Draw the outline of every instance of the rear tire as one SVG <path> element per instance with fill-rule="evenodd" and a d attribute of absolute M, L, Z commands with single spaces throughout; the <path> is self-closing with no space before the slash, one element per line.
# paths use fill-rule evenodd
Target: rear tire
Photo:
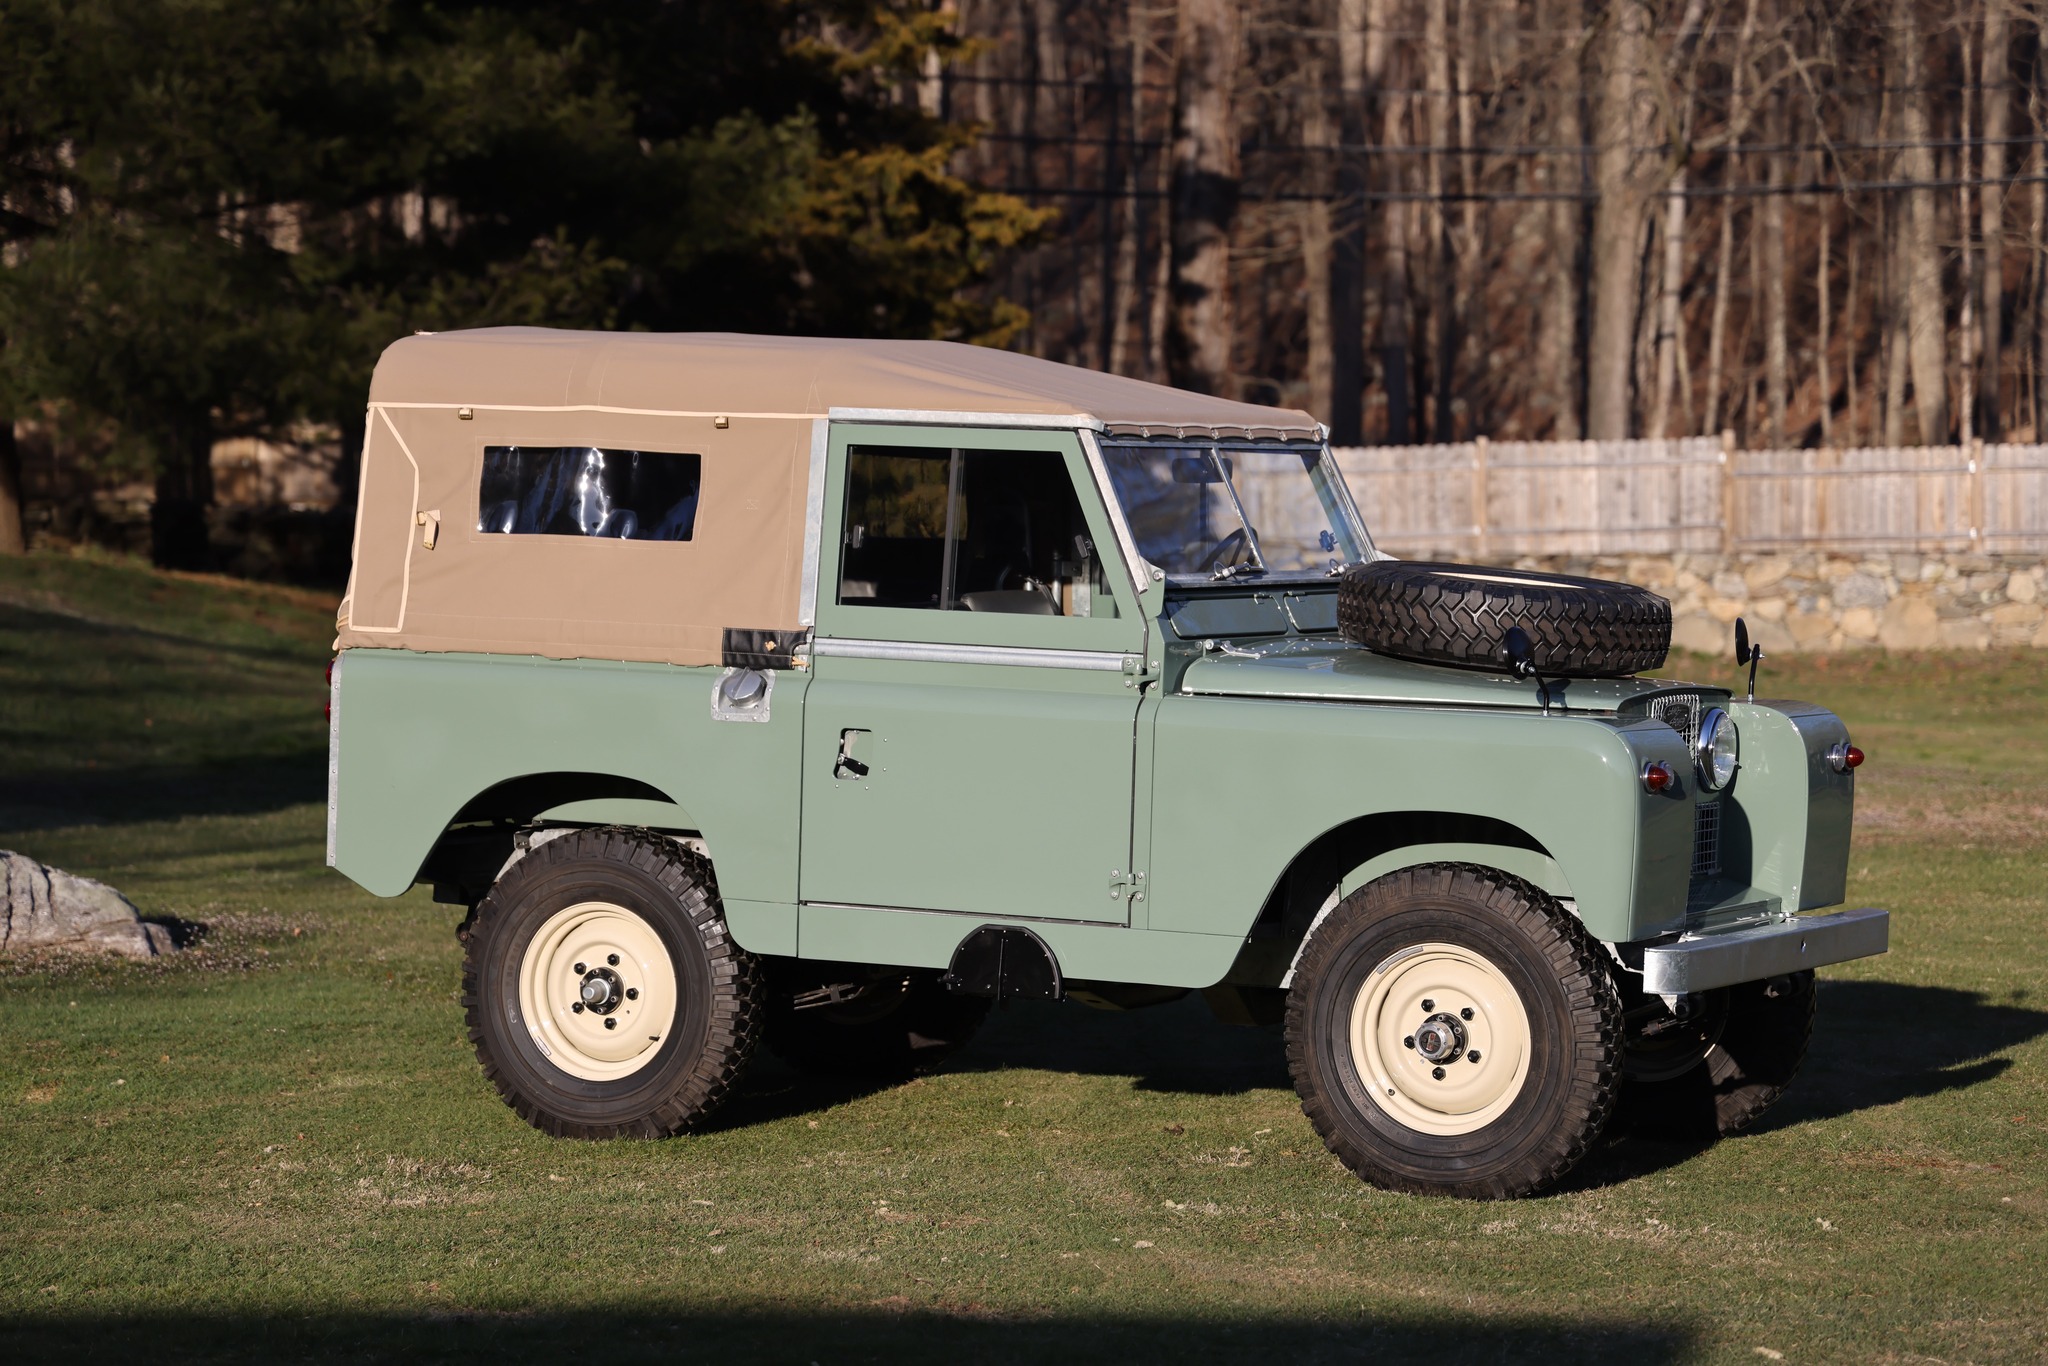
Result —
<path fill-rule="evenodd" d="M 898 1080 L 933 1069 L 966 1043 L 987 1016 L 992 1003 L 985 998 L 954 994 L 942 988 L 938 972 L 793 962 L 776 962 L 770 990 L 766 1041 L 773 1052 L 791 1066 L 815 1075 Z M 846 1000 L 797 1008 L 799 997 L 836 983 L 857 985 L 858 994 Z"/>
<path fill-rule="evenodd" d="M 1619 1076 L 1622 1025 L 1619 999 L 1595 941 L 1553 898 L 1520 879 L 1483 867 L 1435 863 L 1388 874 L 1346 897 L 1314 931 L 1299 960 L 1286 1014 L 1287 1053 L 1304 1111 L 1333 1154 L 1364 1179 L 1394 1191 L 1494 1199 L 1530 1194 L 1556 1181 L 1583 1157 L 1608 1121 Z"/>
<path fill-rule="evenodd" d="M 535 1127 L 561 1138 L 667 1137 L 696 1125 L 726 1098 L 752 1054 L 763 1008 L 759 961 L 733 942 L 722 917 L 710 864 L 672 841 L 642 831 L 593 828 L 555 837 L 513 866 L 478 905 L 467 940 L 462 989 L 470 1036 L 486 1075 L 509 1106 Z"/>
<path fill-rule="evenodd" d="M 1815 975 L 1809 970 L 1769 981 L 1747 983 L 1723 989 L 1709 1008 L 1721 1015 L 1718 1035 L 1699 1062 L 1675 1076 L 1646 1080 L 1632 1074 L 1625 1080 L 1618 1119 L 1620 1126 L 1642 1137 L 1705 1143 L 1747 1130 L 1780 1100 L 1799 1070 L 1808 1051 L 1815 1014 Z"/>

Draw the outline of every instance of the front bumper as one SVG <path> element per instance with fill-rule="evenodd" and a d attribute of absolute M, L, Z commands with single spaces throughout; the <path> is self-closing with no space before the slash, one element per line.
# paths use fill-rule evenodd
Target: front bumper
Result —
<path fill-rule="evenodd" d="M 1643 951 L 1643 988 L 1648 994 L 1685 994 L 1767 978 L 1888 952 L 1889 912 L 1880 909 L 1868 908 L 1798 917 L 1774 923 L 1686 934 L 1673 942 L 1648 946 Z"/>

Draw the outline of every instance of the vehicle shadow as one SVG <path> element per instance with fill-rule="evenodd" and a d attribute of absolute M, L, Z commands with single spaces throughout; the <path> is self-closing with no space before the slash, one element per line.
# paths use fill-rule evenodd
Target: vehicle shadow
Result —
<path fill-rule="evenodd" d="M 918 1303 L 896 1294 L 867 1309 L 818 1310 L 794 1307 L 712 1311 L 651 1296 L 603 1307 L 600 1346 L 605 1361 L 871 1361 L 1123 1363 L 1150 1360 L 1197 1362 L 1282 1359 L 1308 1366 L 1366 1359 L 1395 1366 L 1405 1363 L 1611 1361 L 1647 1366 L 1695 1359 L 1702 1335 L 1683 1320 L 1645 1317 L 1615 1322 L 1515 1314 L 1491 1318 L 1444 1307 L 1393 1314 L 1264 1315 L 1224 1318 L 1209 1310 L 1176 1314 L 1006 1312 L 920 1290 Z M 494 1306 L 485 1312 L 439 1307 L 414 1311 L 339 1313 L 266 1311 L 214 1314 L 17 1314 L 0 1321 L 0 1354 L 17 1361 L 69 1358 L 218 1362 L 308 1360 L 327 1362 L 575 1360 L 592 1352 L 592 1313 Z"/>
<path fill-rule="evenodd" d="M 1875 981 L 1822 979 L 1813 1040 L 1805 1067 L 1786 1096 L 1753 1130 L 1763 1132 L 1972 1087 L 2002 1074 L 2014 1064 L 2004 1052 L 2048 1033 L 2048 1011 L 2027 1006 L 2025 993 L 2006 1001 L 1958 988 Z M 943 1069 L 977 1073 L 1024 1069 L 1128 1079 L 1136 1091 L 1218 1096 L 1292 1089 L 1280 1031 L 1224 1025 L 1195 996 L 1148 1010 L 1109 1013 L 1072 1004 L 1020 1003 L 995 1011 L 984 1031 Z M 813 1111 L 887 1089 L 887 1084 L 810 1078 L 770 1065 L 731 1106 L 725 1122 L 735 1127 Z M 1653 1141 L 1616 1133 L 1573 1173 L 1566 1190 L 1615 1184 L 1681 1164 L 1707 1145 Z"/>

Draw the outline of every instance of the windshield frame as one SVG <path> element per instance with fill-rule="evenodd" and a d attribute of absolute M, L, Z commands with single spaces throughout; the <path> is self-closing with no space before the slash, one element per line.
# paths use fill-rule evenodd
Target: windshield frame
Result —
<path fill-rule="evenodd" d="M 1340 568 L 1381 558 L 1328 441 L 1220 437 L 1194 438 L 1185 435 L 1138 437 L 1083 431 L 1084 449 L 1115 526 L 1120 546 L 1141 590 L 1149 582 L 1161 582 L 1174 589 L 1235 586 L 1253 582 L 1284 582 L 1294 584 L 1331 582 Z M 1231 574 L 1168 572 L 1145 558 L 1136 541 L 1102 447 L 1109 445 L 1199 452 L 1209 459 L 1225 489 L 1227 501 L 1245 534 L 1252 563 Z M 1333 522 L 1347 532 L 1360 553 L 1356 559 L 1339 560 L 1333 550 L 1334 568 L 1274 570 L 1267 565 L 1255 530 L 1250 526 L 1227 457 L 1236 452 L 1288 452 L 1317 459 L 1304 471 Z"/>

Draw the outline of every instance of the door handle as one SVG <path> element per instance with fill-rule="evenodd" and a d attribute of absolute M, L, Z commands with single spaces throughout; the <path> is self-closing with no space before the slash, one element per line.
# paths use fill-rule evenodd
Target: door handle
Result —
<path fill-rule="evenodd" d="M 860 756 L 866 752 L 871 734 L 870 730 L 849 728 L 841 730 L 839 747 L 834 769 L 835 779 L 850 780 L 865 778 L 870 772 L 870 764 Z"/>

